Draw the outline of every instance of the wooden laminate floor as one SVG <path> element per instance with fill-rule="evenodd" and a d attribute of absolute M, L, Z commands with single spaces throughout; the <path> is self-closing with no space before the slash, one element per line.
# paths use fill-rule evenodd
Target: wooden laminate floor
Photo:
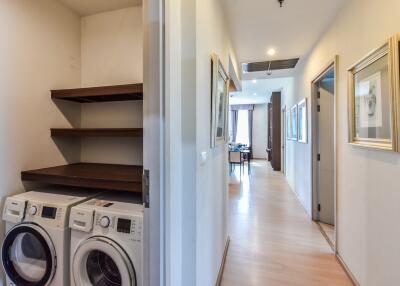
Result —
<path fill-rule="evenodd" d="M 230 231 L 231 240 L 221 286 L 288 286 L 292 285 L 299 286 L 330 286 L 353 285 L 335 257 L 330 247 L 315 223 L 311 221 L 293 193 L 290 189 L 282 173 L 272 171 L 269 164 L 263 161 L 254 161 L 252 165 L 252 177 L 243 174 L 240 182 L 238 173 L 231 177 L 230 188 Z"/>

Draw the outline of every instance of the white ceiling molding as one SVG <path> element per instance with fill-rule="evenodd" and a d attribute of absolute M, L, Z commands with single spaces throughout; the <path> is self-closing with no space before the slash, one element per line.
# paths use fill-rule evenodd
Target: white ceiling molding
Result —
<path fill-rule="evenodd" d="M 279 91 L 285 92 L 289 92 L 293 89 L 294 81 L 294 77 L 283 77 L 279 78 L 269 79 L 264 79 L 258 80 L 254 82 L 250 80 L 246 81 L 242 81 L 242 92 L 232 92 L 230 95 L 230 105 L 247 104 L 264 104 L 269 103 L 272 92 Z"/>
<path fill-rule="evenodd" d="M 142 5 L 142 0 L 57 0 L 74 11 L 81 16 L 86 16 L 104 12 L 122 9 L 125 8 Z"/>
<path fill-rule="evenodd" d="M 229 66 L 228 68 L 229 72 L 229 76 L 230 78 L 233 82 L 236 91 L 242 91 L 242 87 L 241 82 L 239 79 L 238 75 L 235 69 L 234 65 L 230 56 L 229 57 Z"/>

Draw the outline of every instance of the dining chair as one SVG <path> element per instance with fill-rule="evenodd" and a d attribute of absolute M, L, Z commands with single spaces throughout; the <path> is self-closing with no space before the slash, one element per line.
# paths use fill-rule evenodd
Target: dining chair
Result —
<path fill-rule="evenodd" d="M 229 159 L 230 169 L 230 173 L 232 173 L 234 168 L 238 165 L 240 166 L 240 177 L 242 173 L 242 170 L 244 170 L 244 159 L 241 152 L 239 151 L 229 151 Z"/>

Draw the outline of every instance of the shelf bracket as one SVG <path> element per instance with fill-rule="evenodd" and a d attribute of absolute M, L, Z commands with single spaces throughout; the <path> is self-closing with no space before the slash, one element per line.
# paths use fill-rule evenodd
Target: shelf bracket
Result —
<path fill-rule="evenodd" d="M 142 191 L 143 201 L 145 208 L 149 208 L 150 206 L 149 192 L 150 190 L 150 171 L 145 169 L 143 170 L 142 181 Z"/>

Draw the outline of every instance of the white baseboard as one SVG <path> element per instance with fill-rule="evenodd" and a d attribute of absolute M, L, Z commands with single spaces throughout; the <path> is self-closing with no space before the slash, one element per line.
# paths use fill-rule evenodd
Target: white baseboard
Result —
<path fill-rule="evenodd" d="M 339 253 L 336 253 L 336 257 L 345 271 L 349 278 L 351 279 L 352 283 L 356 286 L 360 286 L 359 282 L 357 280 L 342 258 Z"/>
<path fill-rule="evenodd" d="M 229 247 L 230 242 L 230 238 L 228 235 L 226 242 L 222 259 L 218 275 L 217 280 L 215 284 L 215 286 L 219 286 L 221 285 L 224 269 L 227 255 Z"/>

